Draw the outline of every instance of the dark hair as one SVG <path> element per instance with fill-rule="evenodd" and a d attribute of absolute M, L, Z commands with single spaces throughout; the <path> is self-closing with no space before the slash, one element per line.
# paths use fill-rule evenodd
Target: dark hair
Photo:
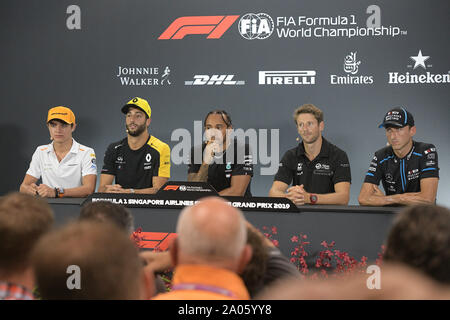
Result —
<path fill-rule="evenodd" d="M 142 265 L 137 249 L 128 236 L 111 222 L 100 222 L 86 220 L 69 224 L 58 230 L 49 233 L 40 239 L 33 251 L 31 259 L 36 278 L 36 282 L 43 299 L 106 299 L 110 300 L 117 299 L 137 299 L 139 295 Z M 81 270 L 80 279 L 81 289 L 70 290 L 67 285 L 69 276 L 68 271 L 68 266 L 76 266 Z"/>
<path fill-rule="evenodd" d="M 267 249 L 264 242 L 264 238 L 256 231 L 252 227 L 247 227 L 247 244 L 251 245 L 252 251 L 252 255 L 251 259 L 248 263 L 243 272 L 241 276 L 251 297 L 255 295 L 263 288 L 264 284 L 264 278 L 266 271 L 267 267 L 268 255 Z"/>
<path fill-rule="evenodd" d="M 123 206 L 106 201 L 98 201 L 89 203 L 83 206 L 81 210 L 79 220 L 93 220 L 101 222 L 108 221 L 112 222 L 122 230 L 129 234 L 134 231 L 134 226 L 133 217 L 131 213 Z"/>
<path fill-rule="evenodd" d="M 206 126 L 206 122 L 208 117 L 212 114 L 217 114 L 221 115 L 223 122 L 228 126 L 226 127 L 231 127 L 232 125 L 231 117 L 230 117 L 226 111 L 222 110 L 212 110 L 214 111 L 210 111 L 206 116 L 204 120 L 204 126 Z"/>
<path fill-rule="evenodd" d="M 29 195 L 16 192 L 7 195 L 0 198 L 0 269 L 3 274 L 7 274 L 20 271 L 29 265 L 29 256 L 35 244 L 41 236 L 50 230 L 54 220 L 52 211 L 47 202 L 39 198 Z"/>
<path fill-rule="evenodd" d="M 388 236 L 384 256 L 384 261 L 396 262 L 400 262 L 420 270 L 432 278 L 443 283 L 450 284 L 450 210 L 443 207 L 431 205 L 421 205 L 408 208 L 399 213 Z"/>

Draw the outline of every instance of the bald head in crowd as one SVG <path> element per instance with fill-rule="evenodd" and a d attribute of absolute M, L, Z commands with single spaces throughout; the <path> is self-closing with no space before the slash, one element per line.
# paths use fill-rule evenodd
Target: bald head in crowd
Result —
<path fill-rule="evenodd" d="M 245 219 L 239 210 L 231 206 L 222 199 L 212 197 L 203 199 L 195 205 L 183 209 L 178 220 L 177 229 L 178 236 L 172 249 L 172 257 L 174 265 L 181 264 L 205 264 L 223 268 L 239 273 L 243 270 L 251 257 L 251 250 L 250 246 L 246 244 L 247 232 Z"/>
<path fill-rule="evenodd" d="M 128 236 L 116 226 L 109 222 L 83 221 L 67 225 L 61 229 L 48 234 L 39 241 L 32 254 L 32 263 L 35 271 L 36 281 L 43 299 L 149 299 L 153 294 L 153 280 L 152 275 L 144 271 L 143 264 L 138 255 L 138 251 Z M 67 269 L 70 266 L 78 266 L 80 271 L 80 288 L 69 289 L 67 283 L 76 283 L 76 281 L 69 282 L 68 278 L 75 272 Z"/>

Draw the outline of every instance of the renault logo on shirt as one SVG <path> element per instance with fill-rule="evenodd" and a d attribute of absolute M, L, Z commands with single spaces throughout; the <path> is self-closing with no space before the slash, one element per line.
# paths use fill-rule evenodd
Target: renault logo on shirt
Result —
<path fill-rule="evenodd" d="M 146 170 L 151 169 L 152 165 L 151 164 L 151 158 L 152 158 L 150 153 L 147 153 L 145 158 L 146 162 L 144 164 L 144 170 Z"/>

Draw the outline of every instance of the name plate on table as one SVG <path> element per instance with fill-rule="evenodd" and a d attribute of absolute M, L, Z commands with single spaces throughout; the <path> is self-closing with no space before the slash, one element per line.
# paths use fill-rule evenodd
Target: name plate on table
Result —
<path fill-rule="evenodd" d="M 160 208 L 181 209 L 186 206 L 194 205 L 199 199 L 210 196 L 218 196 L 217 191 L 207 183 L 203 182 L 186 182 L 168 181 L 155 195 L 140 194 L 95 193 L 86 198 L 85 202 L 109 201 L 113 203 L 133 208 Z M 222 197 L 233 206 L 244 211 L 290 212 L 299 212 L 298 208 L 288 199 L 284 198 L 254 197 L 228 197 Z"/>
<path fill-rule="evenodd" d="M 196 199 L 209 196 L 218 196 L 218 192 L 207 182 L 197 182 L 175 181 L 169 181 L 160 188 L 155 196 L 164 198 L 168 197 L 187 198 L 191 199 L 196 198 Z"/>
<path fill-rule="evenodd" d="M 241 197 L 227 196 L 223 198 L 229 201 L 231 206 L 238 208 L 243 211 L 256 211 L 279 212 L 299 212 L 299 210 L 290 200 L 285 198 L 265 197 Z"/>
<path fill-rule="evenodd" d="M 164 199 L 155 197 L 155 195 L 137 194 L 130 194 L 108 193 L 94 193 L 85 200 L 84 204 L 90 202 L 107 201 L 127 207 L 138 208 L 181 208 L 195 204 L 197 200 L 177 199 Z"/>

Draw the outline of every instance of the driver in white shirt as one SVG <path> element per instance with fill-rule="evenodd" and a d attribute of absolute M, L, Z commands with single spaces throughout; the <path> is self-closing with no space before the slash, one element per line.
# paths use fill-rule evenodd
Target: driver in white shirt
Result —
<path fill-rule="evenodd" d="M 97 173 L 96 159 L 94 149 L 80 144 L 72 138 L 72 134 L 75 130 L 76 126 L 74 113 L 67 107 L 60 106 L 50 109 L 48 113 L 47 124 L 52 142 L 51 144 L 39 146 L 33 154 L 30 166 L 20 187 L 20 192 L 46 197 L 54 198 L 63 197 L 85 197 L 94 192 L 96 183 Z M 40 178 L 42 183 L 38 184 Z"/>

